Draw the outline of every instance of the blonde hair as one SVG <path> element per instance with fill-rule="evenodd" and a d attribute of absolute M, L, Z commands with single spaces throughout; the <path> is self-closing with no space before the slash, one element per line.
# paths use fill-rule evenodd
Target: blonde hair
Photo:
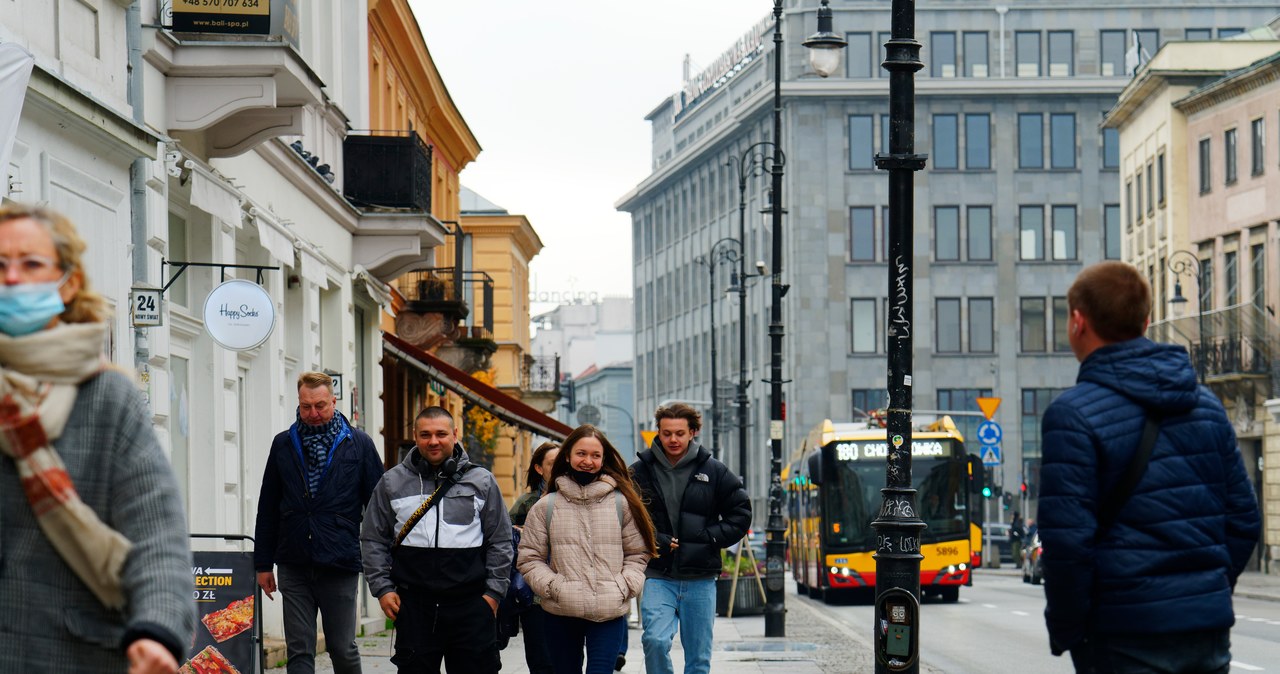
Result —
<path fill-rule="evenodd" d="M 106 298 L 92 290 L 82 262 L 87 245 L 71 221 L 65 216 L 50 208 L 12 202 L 0 207 L 0 225 L 14 220 L 29 219 L 43 227 L 51 236 L 58 258 L 59 267 L 67 274 L 79 274 L 80 289 L 66 304 L 66 308 L 59 318 L 62 323 L 94 323 L 107 321 L 111 314 Z"/>
<path fill-rule="evenodd" d="M 327 388 L 331 395 L 334 391 L 332 377 L 326 373 L 314 371 L 308 371 L 299 375 L 297 383 L 298 391 L 305 386 L 312 389 L 323 387 Z"/>

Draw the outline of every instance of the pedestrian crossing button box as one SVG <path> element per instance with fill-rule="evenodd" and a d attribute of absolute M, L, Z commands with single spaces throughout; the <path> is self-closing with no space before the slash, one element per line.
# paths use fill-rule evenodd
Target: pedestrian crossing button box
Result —
<path fill-rule="evenodd" d="M 918 658 L 918 630 L 919 602 L 913 594 L 901 588 L 893 588 L 884 591 L 876 600 L 876 618 L 878 626 L 876 644 L 876 656 L 878 661 L 890 671 L 899 671 L 909 669 Z"/>

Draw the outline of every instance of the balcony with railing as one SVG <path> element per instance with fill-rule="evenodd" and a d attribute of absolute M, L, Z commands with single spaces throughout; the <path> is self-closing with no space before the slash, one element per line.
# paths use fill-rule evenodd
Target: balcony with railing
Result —
<path fill-rule="evenodd" d="M 521 388 L 528 392 L 557 392 L 560 378 L 560 359 L 558 354 L 551 356 L 525 356 L 522 374 Z"/>
<path fill-rule="evenodd" d="M 414 131 L 368 131 L 349 134 L 344 140 L 344 188 L 347 199 L 361 210 L 388 211 L 407 209 L 425 213 L 431 210 L 431 176 L 433 149 Z"/>
<path fill-rule="evenodd" d="M 1201 380 L 1215 390 L 1223 400 L 1247 393 L 1270 398 L 1280 396 L 1280 332 L 1280 328 L 1267 312 L 1250 302 L 1225 308 L 1163 321 L 1152 325 L 1148 335 L 1155 340 L 1185 345 Z"/>

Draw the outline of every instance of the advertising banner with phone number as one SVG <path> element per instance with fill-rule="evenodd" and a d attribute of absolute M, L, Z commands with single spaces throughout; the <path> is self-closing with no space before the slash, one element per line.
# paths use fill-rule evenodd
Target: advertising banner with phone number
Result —
<path fill-rule="evenodd" d="M 173 30 L 183 32 L 225 33 L 240 34 L 266 34 L 270 32 L 271 15 L 270 0 L 173 0 L 172 8 L 173 22 Z"/>
<path fill-rule="evenodd" d="M 179 670 L 179 674 L 250 674 L 258 671 L 256 666 L 258 646 L 255 636 L 255 609 L 256 579 L 252 552 L 193 551 L 193 594 L 199 620 L 186 662 Z"/>

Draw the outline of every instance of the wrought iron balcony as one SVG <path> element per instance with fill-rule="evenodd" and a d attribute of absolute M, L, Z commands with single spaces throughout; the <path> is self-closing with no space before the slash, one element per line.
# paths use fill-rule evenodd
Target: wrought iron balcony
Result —
<path fill-rule="evenodd" d="M 369 210 L 411 209 L 426 213 L 431 211 L 431 185 L 432 149 L 413 131 L 371 131 L 361 134 L 349 134 L 344 141 L 344 186 L 346 198 L 359 208 Z"/>
<path fill-rule="evenodd" d="M 1252 381 L 1263 387 L 1263 394 L 1280 395 L 1280 371 L 1280 327 L 1261 309 L 1250 303 L 1225 308 L 1165 321 L 1152 325 L 1148 335 L 1155 340 L 1181 344 L 1187 347 L 1193 364 L 1206 383 L 1216 388 Z"/>
<path fill-rule="evenodd" d="M 471 313 L 461 294 L 461 285 L 457 283 L 453 268 L 432 268 L 408 273 L 398 279 L 397 284 L 400 290 L 407 300 L 406 309 L 411 312 L 423 314 L 430 313 L 440 313 L 456 321 L 465 319 Z"/>
<path fill-rule="evenodd" d="M 557 392 L 560 375 L 560 359 L 558 354 L 553 356 L 526 356 L 522 380 L 522 389 L 526 391 L 551 392 Z"/>

